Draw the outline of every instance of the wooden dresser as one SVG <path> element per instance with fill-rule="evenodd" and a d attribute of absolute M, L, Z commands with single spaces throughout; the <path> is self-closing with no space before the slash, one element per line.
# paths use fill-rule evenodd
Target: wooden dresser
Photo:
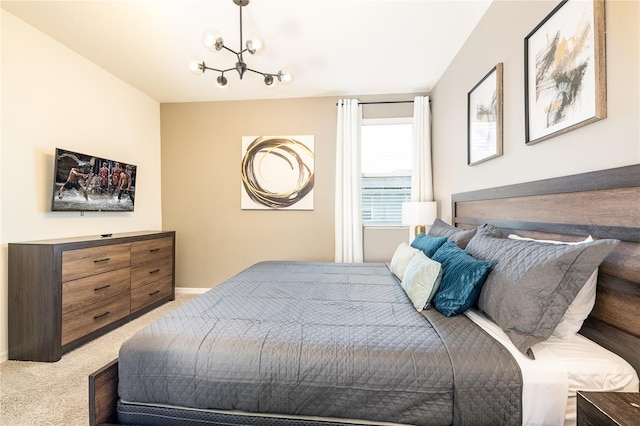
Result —
<path fill-rule="evenodd" d="M 139 316 L 175 298 L 175 232 L 145 231 L 119 234 L 106 237 L 95 236 L 26 242 L 8 244 L 8 305 L 9 359 L 52 362 L 60 359 L 62 354 Z"/>

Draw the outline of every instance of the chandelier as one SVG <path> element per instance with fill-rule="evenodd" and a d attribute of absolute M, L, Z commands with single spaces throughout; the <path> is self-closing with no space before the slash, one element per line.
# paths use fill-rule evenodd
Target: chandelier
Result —
<path fill-rule="evenodd" d="M 221 73 L 217 78 L 217 86 L 224 87 L 228 85 L 228 80 L 225 74 L 227 71 L 237 70 L 241 80 L 247 71 L 263 76 L 265 86 L 273 86 L 276 81 L 286 83 L 292 82 L 293 78 L 291 74 L 286 73 L 281 70 L 276 73 L 268 73 L 259 71 L 248 67 L 244 60 L 243 54 L 248 53 L 252 55 L 259 55 L 264 49 L 264 44 L 259 37 L 253 37 L 247 40 L 243 49 L 243 32 L 242 7 L 249 5 L 249 0 L 233 0 L 234 3 L 239 6 L 240 38 L 240 47 L 238 51 L 232 49 L 225 45 L 222 37 L 217 31 L 210 29 L 205 30 L 203 34 L 202 41 L 205 47 L 212 52 L 216 52 L 224 49 L 236 55 L 237 62 L 234 67 L 223 69 L 214 68 L 206 65 L 204 61 L 198 62 L 192 62 L 189 67 L 192 73 L 196 75 L 201 75 L 207 70 L 215 71 Z"/>

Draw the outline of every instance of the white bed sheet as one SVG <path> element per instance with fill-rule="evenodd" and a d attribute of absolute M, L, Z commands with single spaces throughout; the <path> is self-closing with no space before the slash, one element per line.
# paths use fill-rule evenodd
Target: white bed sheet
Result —
<path fill-rule="evenodd" d="M 541 425 L 576 425 L 576 390 L 623 391 L 638 391 L 639 381 L 637 373 L 625 360 L 581 335 L 577 335 L 569 339 L 551 338 L 532 347 L 536 360 L 532 360 L 518 350 L 499 326 L 482 314 L 473 309 L 466 312 L 468 317 L 506 347 L 519 365 L 522 372 L 523 384 L 522 402 L 523 406 L 523 424 L 528 426 Z"/>

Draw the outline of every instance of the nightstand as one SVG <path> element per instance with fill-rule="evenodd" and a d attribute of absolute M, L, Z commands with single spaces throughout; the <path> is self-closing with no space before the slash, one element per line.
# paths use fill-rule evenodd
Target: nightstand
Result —
<path fill-rule="evenodd" d="M 609 425 L 632 426 L 640 425 L 640 393 L 634 392 L 593 392 L 577 391 L 577 426 L 590 426 Z"/>

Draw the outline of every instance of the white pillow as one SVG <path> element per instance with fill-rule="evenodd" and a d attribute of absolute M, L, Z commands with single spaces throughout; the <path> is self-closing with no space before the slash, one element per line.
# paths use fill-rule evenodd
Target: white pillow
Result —
<path fill-rule="evenodd" d="M 418 312 L 422 311 L 431 301 L 439 287 L 441 281 L 442 273 L 441 264 L 429 258 L 420 250 L 411 260 L 407 266 L 404 275 L 401 285 Z"/>
<path fill-rule="evenodd" d="M 596 269 L 585 283 L 567 309 L 562 318 L 553 331 L 551 335 L 564 339 L 568 339 L 574 336 L 580 329 L 584 321 L 588 316 L 595 305 L 598 269 Z M 538 240 L 521 237 L 512 233 L 508 238 L 522 240 L 536 241 L 546 243 L 574 245 L 593 241 L 593 237 L 589 236 L 584 240 L 579 242 L 566 242 L 551 240 Z"/>
<path fill-rule="evenodd" d="M 408 244 L 406 242 L 402 242 L 397 248 L 391 260 L 390 265 L 391 272 L 402 281 L 406 268 L 410 261 L 420 250 L 412 247 Z"/>

